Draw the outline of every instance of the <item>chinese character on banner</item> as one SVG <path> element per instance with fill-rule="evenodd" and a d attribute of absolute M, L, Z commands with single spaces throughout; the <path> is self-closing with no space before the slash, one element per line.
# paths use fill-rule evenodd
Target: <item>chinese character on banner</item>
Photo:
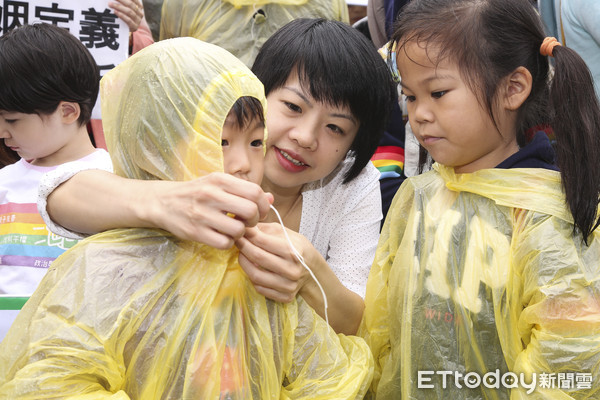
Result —
<path fill-rule="evenodd" d="M 99 66 L 101 76 L 128 57 L 129 43 L 129 30 L 125 22 L 118 18 L 108 6 L 109 0 L 29 0 L 25 1 L 9 0 L 0 0 L 0 35 L 22 25 L 36 23 L 49 23 L 66 29 L 75 36 L 87 47 Z M 92 112 L 92 118 L 100 120 L 99 98 Z"/>
<path fill-rule="evenodd" d="M 81 22 L 80 39 L 88 48 L 99 48 L 107 46 L 113 50 L 119 49 L 119 43 L 117 42 L 118 34 L 118 25 L 116 22 L 116 16 L 108 9 L 106 9 L 102 12 L 98 12 L 92 8 L 87 11 L 84 11 L 85 20 Z"/>
<path fill-rule="evenodd" d="M 0 26 L 0 33 L 4 34 L 3 33 L 21 25 L 28 23 L 29 18 L 29 5 L 27 1 L 14 1 L 6 0 L 3 2 L 3 6 L 1 10 L 1 20 L 2 26 Z"/>
<path fill-rule="evenodd" d="M 68 29 L 68 23 L 74 20 L 74 10 L 64 9 L 58 8 L 58 3 L 52 3 L 51 7 L 35 7 L 35 18 L 43 22 L 48 23 Z"/>

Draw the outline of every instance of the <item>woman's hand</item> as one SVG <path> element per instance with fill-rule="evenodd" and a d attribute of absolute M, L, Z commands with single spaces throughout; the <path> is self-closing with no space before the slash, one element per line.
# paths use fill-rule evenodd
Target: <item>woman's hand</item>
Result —
<path fill-rule="evenodd" d="M 106 171 L 86 170 L 76 174 L 58 187 L 49 195 L 47 209 L 53 221 L 72 231 L 84 233 L 95 233 L 110 229 L 134 227 L 159 228 L 169 231 L 179 238 L 201 242 L 220 249 L 230 248 L 245 232 L 246 227 L 253 227 L 268 214 L 273 199 L 272 195 L 263 191 L 259 185 L 222 173 L 215 173 L 190 181 L 137 180 L 124 178 Z"/>
<path fill-rule="evenodd" d="M 285 236 L 281 225 L 277 223 L 259 223 L 256 227 L 246 229 L 246 234 L 235 242 L 240 251 L 239 260 L 240 264 L 259 293 L 270 299 L 281 302 L 291 302 L 306 284 L 312 281 L 310 274 L 295 257 Z M 302 235 L 289 229 L 285 228 L 288 235 L 294 246 L 303 257 L 309 269 L 312 263 L 311 253 L 316 251 L 307 239 Z"/>
<path fill-rule="evenodd" d="M 130 32 L 135 32 L 138 28 L 144 15 L 143 5 L 141 0 L 115 0 L 108 4 L 113 10 L 116 16 L 123 20 L 127 24 L 129 28 Z"/>
<path fill-rule="evenodd" d="M 166 185 L 156 186 L 154 192 L 149 194 L 152 200 L 144 215 L 140 215 L 141 219 L 152 221 L 151 225 L 164 229 L 183 239 L 201 242 L 216 248 L 223 249 L 230 248 L 234 242 L 243 236 L 247 227 L 253 227 L 266 216 L 273 199 L 272 195 L 264 192 L 259 185 L 240 179 L 224 173 L 212 173 L 207 176 L 190 181 L 180 182 L 170 182 Z"/>
<path fill-rule="evenodd" d="M 279 302 L 291 302 L 298 294 L 325 320 L 325 300 L 319 286 L 310 274 L 294 256 L 280 224 L 274 223 L 259 223 L 255 228 L 246 228 L 246 234 L 235 242 L 240 251 L 239 260 L 241 266 L 258 292 L 268 298 Z M 328 303 L 327 314 L 330 326 L 337 332 L 351 335 L 355 334 L 359 326 L 364 308 L 364 301 L 359 295 L 344 287 L 322 256 L 303 235 L 286 228 L 289 238 L 323 288 Z"/>

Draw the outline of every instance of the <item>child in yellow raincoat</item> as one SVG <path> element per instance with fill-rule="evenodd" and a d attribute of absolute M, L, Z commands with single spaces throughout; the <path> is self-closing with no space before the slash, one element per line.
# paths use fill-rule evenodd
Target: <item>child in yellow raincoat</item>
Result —
<path fill-rule="evenodd" d="M 600 399 L 600 234 L 597 229 L 600 186 L 600 108 L 595 98 L 590 74 L 578 54 L 545 37 L 539 17 L 530 2 L 519 0 L 412 0 L 401 13 L 393 38 L 402 88 L 408 100 L 408 116 L 416 137 L 435 162 L 431 171 L 407 180 L 396 195 L 385 222 L 367 285 L 365 316 L 360 329 L 375 356 L 375 375 L 370 396 L 380 399 Z M 544 133 L 537 134 L 529 144 L 522 141 L 528 128 L 545 124 L 552 126 L 556 139 L 557 168 L 554 163 L 554 150 Z M 549 73 L 548 56 L 554 56 L 556 67 L 552 78 Z"/>
<path fill-rule="evenodd" d="M 339 336 L 301 299 L 285 305 L 259 296 L 239 266 L 237 249 L 220 250 L 201 244 L 178 239 L 164 231 L 151 229 L 119 229 L 89 237 L 56 261 L 32 298 L 26 304 L 0 347 L 0 398 L 19 399 L 61 398 L 86 399 L 193 399 L 362 398 L 372 376 L 372 357 L 366 344 L 361 338 Z M 188 180 L 221 170 L 256 183 L 261 181 L 266 132 L 264 125 L 265 96 L 262 84 L 241 62 L 223 49 L 189 37 L 159 42 L 137 53 L 105 76 L 101 82 L 103 120 L 116 173 L 134 179 Z"/>
<path fill-rule="evenodd" d="M 301 18 L 321 18 L 349 23 L 348 5 L 345 0 L 163 0 L 160 24 L 160 39 L 190 36 L 225 48 L 249 66 L 252 65 L 259 51 L 268 38 L 289 22 Z"/>

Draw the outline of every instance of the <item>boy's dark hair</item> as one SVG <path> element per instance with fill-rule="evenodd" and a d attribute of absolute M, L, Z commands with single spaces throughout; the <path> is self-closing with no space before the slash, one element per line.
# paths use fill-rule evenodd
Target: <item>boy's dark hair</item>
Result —
<path fill-rule="evenodd" d="M 356 159 L 344 178 L 344 183 L 351 181 L 360 173 L 374 153 L 384 130 L 391 107 L 397 96 L 397 90 L 389 69 L 373 44 L 357 30 L 342 22 L 322 19 L 296 19 L 279 29 L 264 43 L 255 60 L 252 70 L 263 83 L 266 94 L 283 86 L 296 67 L 300 83 L 316 101 L 336 106 L 346 106 L 359 122 L 359 129 L 350 149 Z"/>
<path fill-rule="evenodd" d="M 61 101 L 75 102 L 79 104 L 81 111 L 78 121 L 80 125 L 85 125 L 90 119 L 92 110 L 98 95 L 100 76 L 98 66 L 89 52 L 83 44 L 66 30 L 50 24 L 41 23 L 19 27 L 0 37 L 0 109 L 10 111 L 31 114 L 50 114 L 54 112 Z"/>
<path fill-rule="evenodd" d="M 521 0 L 413 0 L 401 11 L 392 40 L 400 52 L 408 41 L 417 41 L 435 46 L 441 51 L 435 61 L 446 59 L 456 62 L 465 81 L 471 88 L 495 122 L 493 110 L 500 81 L 522 65 L 532 74 L 532 87 L 530 95 L 517 112 L 516 128 L 519 145 L 523 145 L 526 131 L 532 127 L 548 124 L 553 128 L 556 138 L 557 163 L 560 170 L 567 203 L 575 222 L 586 240 L 600 222 L 597 216 L 600 192 L 600 174 L 596 173 L 600 157 L 600 106 L 594 92 L 592 77 L 584 61 L 571 49 L 562 46 L 554 47 L 555 72 L 551 77 L 548 58 L 540 54 L 540 47 L 545 37 L 543 26 L 538 14 L 530 2 Z"/>
<path fill-rule="evenodd" d="M 261 102 L 257 98 L 250 96 L 242 96 L 235 102 L 230 111 L 235 117 L 235 123 L 238 128 L 242 129 L 245 127 L 255 119 L 258 119 L 263 125 L 265 122 L 264 111 Z"/>
<path fill-rule="evenodd" d="M 1 143 L 0 144 L 0 168 L 3 168 L 4 166 L 12 164 L 16 162 L 20 159 L 19 154 L 9 148 L 3 142 Z"/>

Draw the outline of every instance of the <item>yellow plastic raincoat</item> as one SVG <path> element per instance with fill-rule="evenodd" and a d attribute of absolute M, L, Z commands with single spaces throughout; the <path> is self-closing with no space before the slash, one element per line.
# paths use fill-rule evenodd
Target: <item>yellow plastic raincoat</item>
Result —
<path fill-rule="evenodd" d="M 600 234 L 596 230 L 586 246 L 580 235 L 573 235 L 573 219 L 565 207 L 559 172 L 539 169 L 488 169 L 469 174 L 455 174 L 453 170 L 434 163 L 434 171 L 407 180 L 396 195 L 385 223 L 367 285 L 365 317 L 360 329 L 374 353 L 375 371 L 373 391 L 378 399 L 600 399 Z M 532 387 L 533 372 L 537 378 Z"/>
<path fill-rule="evenodd" d="M 348 7 L 345 0 L 164 0 L 162 11 L 160 33 L 160 39 L 188 36 L 194 37 L 220 46 L 226 49 L 236 56 L 249 66 L 251 66 L 259 50 L 267 39 L 278 29 L 287 23 L 298 18 L 324 18 L 349 23 Z"/>
<path fill-rule="evenodd" d="M 54 262 L 35 294 L 26 304 L 0 347 L 0 398 L 5 399 L 200 399 L 361 399 L 370 383 L 373 366 L 372 355 L 363 339 L 338 335 L 301 299 L 286 305 L 268 300 L 256 292 L 237 262 L 237 249 L 221 251 L 201 244 L 180 240 L 163 231 L 147 229 L 120 229 L 98 234 L 81 242 Z M 223 169 L 220 133 L 228 111 L 239 96 L 254 96 L 265 105 L 263 86 L 244 64 L 222 49 L 189 37 L 158 42 L 128 59 L 102 79 L 101 86 L 104 126 L 116 173 L 129 178 L 175 180 L 193 179 Z"/>

